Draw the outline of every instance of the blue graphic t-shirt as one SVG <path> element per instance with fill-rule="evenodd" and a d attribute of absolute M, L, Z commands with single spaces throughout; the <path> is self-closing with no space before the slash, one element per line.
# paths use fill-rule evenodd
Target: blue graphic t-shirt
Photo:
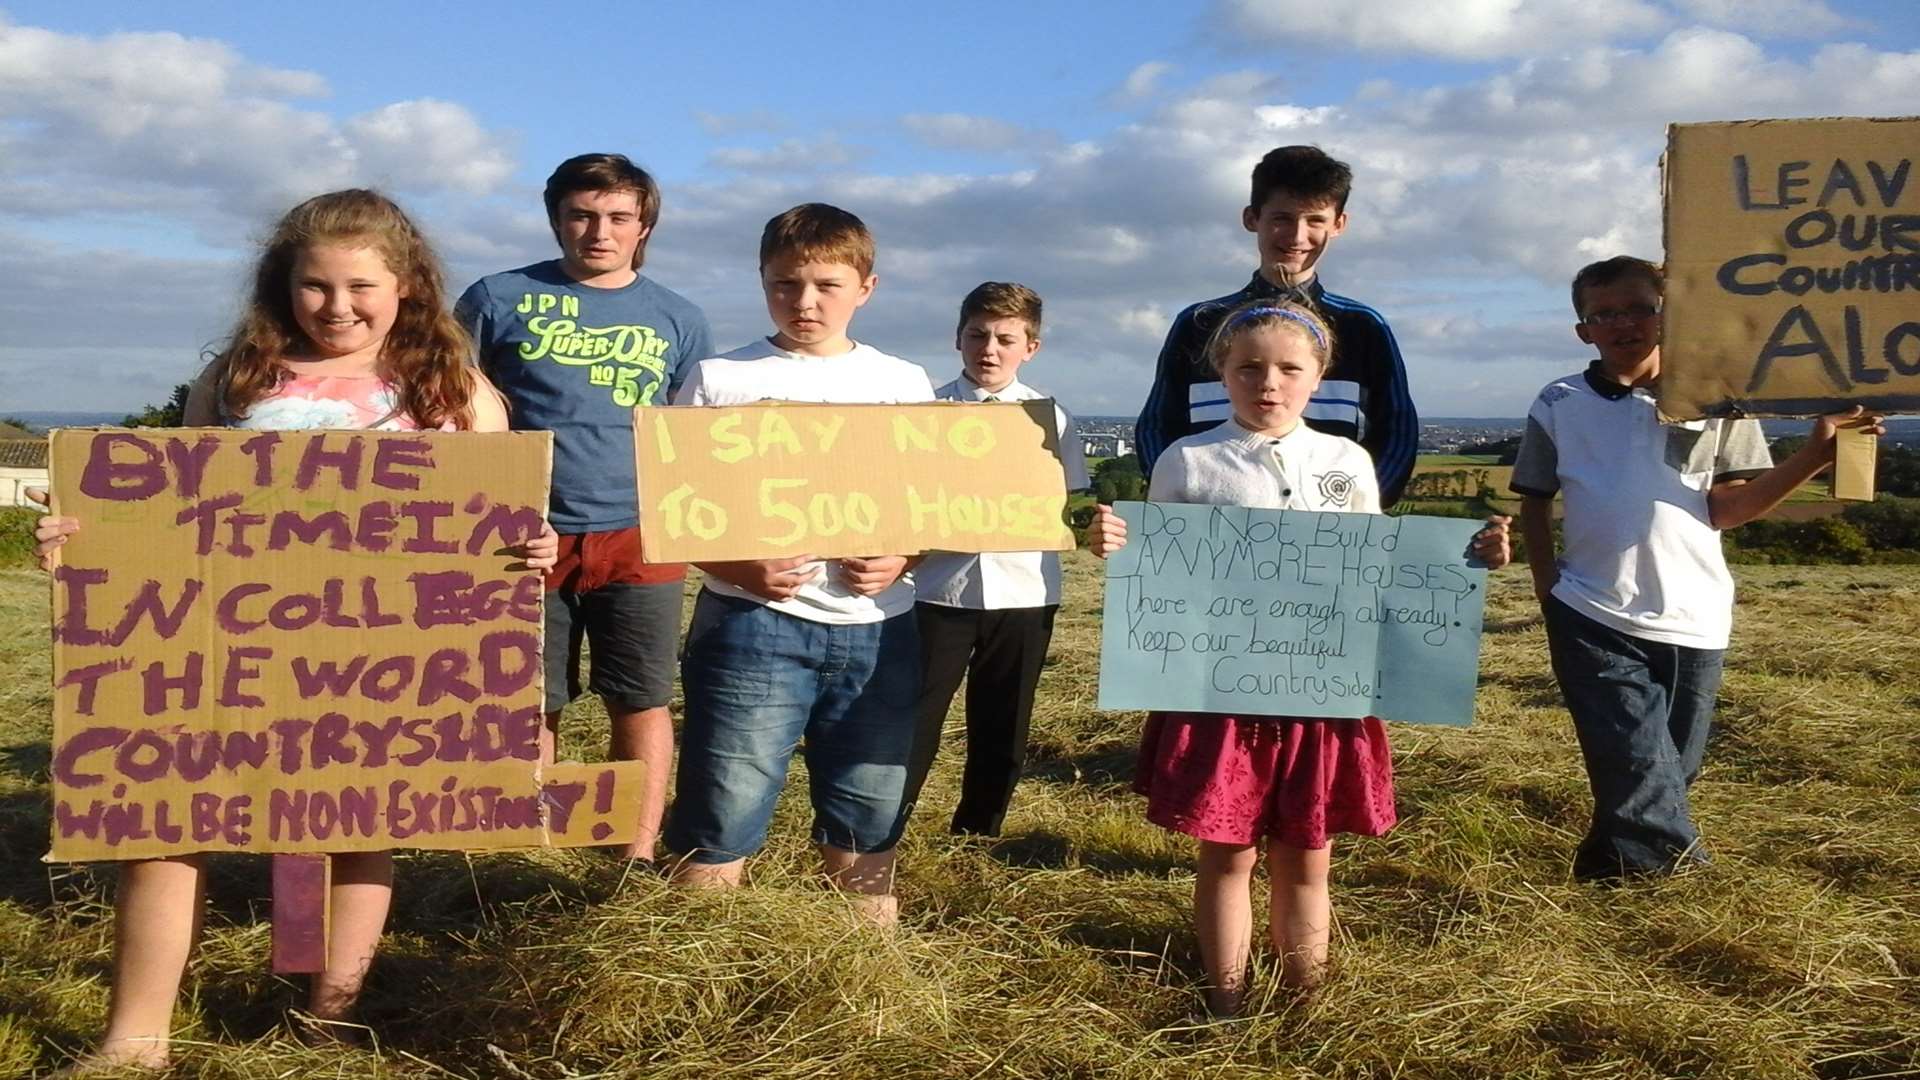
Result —
<path fill-rule="evenodd" d="M 574 533 L 630 528 L 638 523 L 632 424 L 633 406 L 667 403 L 688 368 L 713 354 L 708 321 L 698 306 L 642 275 L 623 288 L 603 289 L 579 285 L 553 260 L 484 277 L 459 299 L 454 312 L 478 343 L 480 367 L 509 400 L 511 425 L 515 430 L 549 430 L 555 434 L 550 519 L 557 532 Z"/>

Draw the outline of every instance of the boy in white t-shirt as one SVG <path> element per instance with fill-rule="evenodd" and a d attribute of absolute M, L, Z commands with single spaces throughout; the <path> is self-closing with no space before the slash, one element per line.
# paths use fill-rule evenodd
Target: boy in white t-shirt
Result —
<path fill-rule="evenodd" d="M 1669 872 L 1685 862 L 1705 862 L 1686 793 L 1700 771 L 1731 626 L 1734 591 L 1718 533 L 1761 516 L 1832 462 L 1835 427 L 1861 417 L 1861 409 L 1817 420 L 1805 447 L 1775 467 L 1757 420 L 1743 419 L 1660 424 L 1651 390 L 1660 370 L 1661 270 L 1647 261 L 1621 256 L 1587 266 L 1572 281 L 1577 335 L 1600 354 L 1585 371 L 1559 379 L 1544 388 L 1532 406 L 1510 486 L 1523 497 L 1522 526 L 1536 593 L 1545 617 L 1553 669 L 1575 724 L 1595 804 L 1592 822 L 1574 857 L 1574 876 L 1588 881 Z M 1564 550 L 1553 559 L 1552 501 L 1557 491 L 1563 500 Z M 1877 432 L 1877 416 L 1860 421 Z"/>
<path fill-rule="evenodd" d="M 1032 708 L 1061 593 L 1058 555 L 1052 551 L 973 554 L 941 553 L 930 556 L 915 572 L 918 624 L 925 677 L 904 800 L 910 815 L 939 748 L 945 717 L 963 676 L 967 682 L 966 713 L 967 747 L 961 794 L 950 823 L 952 833 L 997 836 L 1023 767 Z M 1042 299 L 1023 284 L 987 281 L 970 292 L 962 302 L 955 343 L 964 363 L 961 375 L 935 392 L 941 400 L 976 402 L 1040 400 L 1048 396 L 1019 380 L 1019 370 L 1040 348 Z M 1056 428 L 1069 491 L 1089 487 L 1084 453 L 1069 413 L 1055 404 Z"/>
<path fill-rule="evenodd" d="M 674 880 L 691 886 L 730 887 L 739 884 L 744 858 L 760 849 L 794 749 L 804 741 L 814 819 L 813 834 L 830 881 L 857 898 L 863 911 L 879 923 L 894 922 L 893 853 L 904 822 L 902 795 L 921 678 L 913 583 L 902 576 L 916 560 L 896 555 L 820 560 L 801 553 L 786 559 L 699 564 L 706 575 L 681 656 L 685 719 L 675 797 L 663 839 L 681 857 Z M 857 216 L 825 204 L 803 204 L 771 219 L 762 235 L 759 267 L 774 335 L 695 366 L 673 399 L 677 405 L 730 405 L 766 400 L 853 403 L 917 403 L 934 398 L 924 369 L 849 338 L 847 327 L 876 285 L 873 238 Z"/>

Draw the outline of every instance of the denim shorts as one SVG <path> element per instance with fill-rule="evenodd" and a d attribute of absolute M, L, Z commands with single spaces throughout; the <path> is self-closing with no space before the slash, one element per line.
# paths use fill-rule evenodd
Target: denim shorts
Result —
<path fill-rule="evenodd" d="M 751 601 L 701 591 L 681 658 L 686 714 L 677 774 L 676 796 L 663 837 L 668 847 L 698 863 L 725 863 L 748 856 L 761 848 L 794 751 L 800 748 L 807 766 L 815 843 L 857 853 L 890 851 L 903 829 L 903 797 L 921 677 L 917 627 L 912 611 L 881 622 L 847 625 L 818 623 Z"/>

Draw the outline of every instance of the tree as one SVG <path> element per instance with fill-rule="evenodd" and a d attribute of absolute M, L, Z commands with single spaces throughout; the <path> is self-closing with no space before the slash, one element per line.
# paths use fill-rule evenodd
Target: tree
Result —
<path fill-rule="evenodd" d="M 182 383 L 175 387 L 169 400 L 164 404 L 149 404 L 140 413 L 127 415 L 121 422 L 124 427 L 183 427 L 186 402 L 191 389 L 191 383 Z"/>
<path fill-rule="evenodd" d="M 1147 482 L 1140 470 L 1137 454 L 1130 454 L 1099 461 L 1095 466 L 1093 480 L 1097 499 L 1100 503 L 1109 505 L 1119 500 L 1143 500 L 1146 496 Z"/>

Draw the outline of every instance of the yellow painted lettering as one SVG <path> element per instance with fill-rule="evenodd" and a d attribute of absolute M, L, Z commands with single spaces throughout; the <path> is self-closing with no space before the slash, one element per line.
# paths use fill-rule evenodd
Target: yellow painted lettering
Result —
<path fill-rule="evenodd" d="M 906 496 L 910 517 L 910 528 L 917 535 L 927 529 L 926 520 L 929 514 L 934 515 L 937 537 L 947 538 L 952 530 L 952 522 L 945 490 L 943 485 L 937 488 L 933 499 L 929 501 L 920 495 L 915 485 L 909 484 L 906 489 Z"/>
<path fill-rule="evenodd" d="M 936 450 L 935 439 L 938 433 L 938 418 L 928 417 L 926 430 L 919 429 L 908 416 L 895 415 L 893 419 L 893 435 L 897 450 L 904 453 L 911 442 L 916 449 L 932 452 Z"/>
<path fill-rule="evenodd" d="M 845 423 L 845 416 L 835 416 L 830 424 L 823 424 L 817 421 L 808 421 L 818 449 L 823 453 L 829 451 L 843 428 Z"/>
<path fill-rule="evenodd" d="M 672 439 L 668 422 L 665 415 L 656 415 L 655 429 L 659 461 L 664 464 L 673 463 L 676 459 L 676 454 Z"/>
<path fill-rule="evenodd" d="M 551 310 L 558 303 L 558 298 L 550 294 L 540 294 L 537 299 L 537 309 L 538 313 L 543 314 Z"/>
<path fill-rule="evenodd" d="M 759 455 L 765 456 L 773 446 L 778 445 L 789 454 L 803 454 L 803 447 L 793 427 L 778 410 L 767 410 L 762 412 L 757 451 Z"/>
<path fill-rule="evenodd" d="M 562 315 L 569 318 L 578 318 L 580 314 L 579 296 L 570 294 L 562 298 Z"/>
<path fill-rule="evenodd" d="M 879 514 L 877 504 L 873 497 L 865 493 L 853 492 L 848 495 L 845 510 L 847 526 L 854 531 L 866 535 L 870 535 L 876 530 Z"/>
<path fill-rule="evenodd" d="M 729 412 L 713 422 L 709 429 L 709 436 L 717 445 L 711 455 L 723 463 L 733 464 L 752 455 L 753 447 L 751 440 L 737 430 L 744 420 L 740 412 Z"/>
<path fill-rule="evenodd" d="M 948 442 L 954 451 L 967 458 L 978 459 L 991 452 L 996 443 L 996 436 L 991 426 L 983 420 L 970 416 L 957 421 L 948 431 Z"/>
<path fill-rule="evenodd" d="M 807 534 L 808 523 L 805 513 L 791 502 L 776 498 L 775 494 L 778 490 L 805 487 L 808 482 L 803 479 L 762 478 L 759 490 L 759 508 L 764 518 L 786 520 L 793 527 L 785 535 L 760 537 L 763 542 L 785 551 L 798 551 L 797 545 Z"/>

